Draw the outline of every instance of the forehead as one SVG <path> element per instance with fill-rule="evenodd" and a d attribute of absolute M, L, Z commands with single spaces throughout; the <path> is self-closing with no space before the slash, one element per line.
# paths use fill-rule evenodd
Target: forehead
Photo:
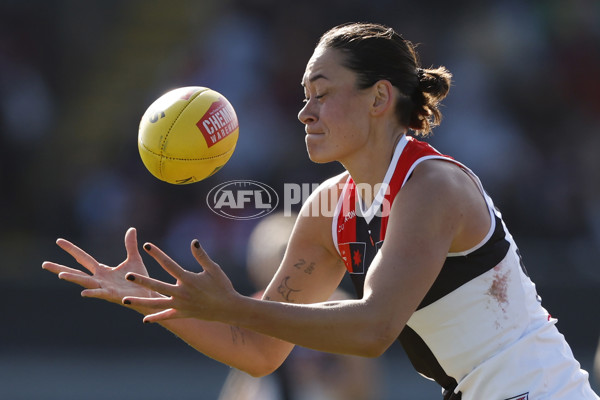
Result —
<path fill-rule="evenodd" d="M 302 85 L 305 86 L 319 79 L 323 78 L 329 80 L 339 79 L 352 74 L 350 70 L 343 66 L 342 62 L 344 56 L 342 52 L 338 50 L 319 46 L 314 51 L 306 66 L 305 72 L 302 79 Z"/>

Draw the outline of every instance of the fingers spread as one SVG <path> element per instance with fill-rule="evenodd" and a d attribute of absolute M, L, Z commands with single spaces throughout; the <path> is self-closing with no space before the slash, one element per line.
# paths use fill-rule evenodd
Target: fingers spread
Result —
<path fill-rule="evenodd" d="M 129 305 L 133 307 L 140 307 L 145 308 L 162 310 L 167 309 L 172 307 L 172 302 L 173 300 L 169 297 L 152 298 L 140 297 L 127 296 L 122 299 L 122 303 L 125 305 Z"/>
<path fill-rule="evenodd" d="M 59 278 L 79 285 L 87 289 L 94 289 L 99 288 L 99 285 L 95 278 L 84 273 L 80 271 L 74 272 L 60 272 L 58 275 Z"/>
<path fill-rule="evenodd" d="M 172 296 L 175 294 L 177 287 L 174 285 L 152 278 L 133 273 L 129 273 L 126 275 L 126 279 L 135 283 L 139 285 L 167 296 Z"/>
<path fill-rule="evenodd" d="M 177 310 L 173 309 L 166 309 L 166 310 L 153 314 L 147 315 L 143 320 L 144 323 L 153 323 L 162 321 L 170 319 L 181 318 L 178 314 Z"/>
<path fill-rule="evenodd" d="M 103 288 L 99 288 L 95 289 L 88 289 L 84 290 L 81 292 L 81 296 L 87 298 L 91 298 L 108 299 L 109 294 L 110 295 L 109 291 Z"/>
<path fill-rule="evenodd" d="M 47 261 L 42 264 L 42 268 L 58 275 L 59 273 L 64 272 L 78 273 L 85 274 L 85 273 L 79 270 L 75 269 L 59 264 L 53 262 L 49 262 Z"/>
<path fill-rule="evenodd" d="M 210 273 L 216 269 L 220 269 L 218 265 L 210 258 L 206 252 L 202 247 L 197 239 L 193 239 L 191 246 L 192 253 L 198 262 L 202 267 L 206 271 Z"/>
<path fill-rule="evenodd" d="M 187 271 L 182 268 L 173 260 L 165 253 L 157 247 L 148 243 L 144 244 L 144 249 L 160 264 L 162 268 L 175 278 L 179 280 L 184 276 Z"/>
<path fill-rule="evenodd" d="M 68 281 L 77 284 L 86 288 L 95 288 L 99 287 L 99 285 L 94 277 L 91 276 L 82 271 L 51 262 L 45 262 L 42 264 L 42 268 L 54 273 L 58 275 L 59 279 Z"/>
<path fill-rule="evenodd" d="M 64 239 L 58 239 L 56 242 L 59 247 L 60 247 L 68 253 L 80 264 L 94 274 L 99 264 L 93 257 L 72 243 Z"/>

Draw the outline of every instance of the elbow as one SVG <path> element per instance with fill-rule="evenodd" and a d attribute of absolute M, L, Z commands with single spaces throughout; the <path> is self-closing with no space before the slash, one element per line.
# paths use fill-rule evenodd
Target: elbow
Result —
<path fill-rule="evenodd" d="M 248 366 L 248 368 L 243 369 L 243 373 L 244 372 L 255 378 L 261 378 L 271 374 L 276 371 L 279 367 L 281 365 L 273 365 L 269 366 L 267 365 L 263 366 L 259 366 L 253 365 L 255 366 Z"/>
<path fill-rule="evenodd" d="M 249 375 L 254 378 L 261 378 L 266 376 L 273 372 L 274 371 L 268 372 L 269 371 L 257 370 L 253 369 L 251 370 L 242 370 Z"/>
<path fill-rule="evenodd" d="M 377 358 L 384 354 L 387 350 L 398 337 L 398 333 L 390 327 L 390 323 L 382 323 L 377 326 L 370 329 L 368 334 L 364 336 L 365 339 L 361 348 L 360 354 L 357 355 L 369 358 Z"/>
<path fill-rule="evenodd" d="M 386 346 L 380 344 L 376 344 L 374 345 L 369 347 L 365 347 L 360 355 L 361 356 L 367 358 L 377 358 L 383 355 L 389 346 L 390 345 Z"/>
<path fill-rule="evenodd" d="M 236 363 L 228 363 L 229 365 L 242 371 L 253 377 L 258 378 L 269 375 L 276 371 L 283 363 L 287 358 L 294 346 L 290 343 L 259 335 L 259 337 L 266 340 L 257 343 L 253 346 L 247 346 L 247 352 L 241 357 L 237 357 Z"/>
<path fill-rule="evenodd" d="M 247 359 L 244 365 L 238 365 L 237 368 L 251 376 L 255 378 L 260 378 L 271 374 L 277 370 L 282 364 L 285 361 L 286 357 L 273 357 L 269 358 L 264 354 L 261 355 L 263 356 L 254 358 L 251 357 Z"/>
<path fill-rule="evenodd" d="M 356 354 L 368 358 L 377 358 L 384 354 L 391 345 L 395 342 L 406 325 L 407 319 L 404 318 L 402 313 L 390 306 L 387 298 L 383 304 L 372 296 L 372 292 L 365 296 L 363 300 L 365 307 L 363 314 L 362 325 L 362 329 L 356 329 L 362 342 L 361 349 L 361 354 Z"/>
<path fill-rule="evenodd" d="M 395 338 L 390 340 L 390 339 L 381 337 L 371 341 L 364 346 L 363 354 L 361 356 L 369 358 L 375 358 L 379 357 L 384 354 L 391 345 L 394 342 Z"/>

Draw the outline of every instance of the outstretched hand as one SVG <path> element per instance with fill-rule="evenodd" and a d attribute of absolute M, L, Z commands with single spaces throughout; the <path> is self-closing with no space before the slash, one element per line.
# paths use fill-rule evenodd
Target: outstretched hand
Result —
<path fill-rule="evenodd" d="M 62 239 L 57 240 L 56 244 L 68 253 L 82 266 L 90 273 L 52 262 L 43 262 L 42 268 L 58 275 L 59 278 L 79 285 L 85 288 L 80 294 L 84 297 L 97 298 L 120 304 L 124 296 L 145 296 L 150 297 L 154 295 L 150 290 L 134 284 L 125 279 L 126 273 L 135 273 L 140 276 L 148 276 L 147 271 L 137 247 L 137 237 L 135 228 L 129 228 L 125 235 L 125 246 L 128 257 L 116 267 L 110 267 L 100 263 L 87 253 L 69 241 Z"/>
<path fill-rule="evenodd" d="M 167 297 L 155 298 L 132 295 L 123 298 L 123 303 L 135 307 L 155 310 L 156 312 L 145 317 L 143 322 L 155 322 L 178 318 L 196 318 L 206 320 L 219 320 L 223 322 L 228 310 L 232 310 L 235 297 L 239 295 L 234 289 L 229 279 L 221 269 L 207 254 L 196 239 L 191 243 L 191 250 L 198 263 L 203 267 L 203 272 L 197 273 L 188 271 L 182 268 L 161 250 L 155 246 L 148 244 L 143 245 L 145 249 L 161 265 L 163 269 L 176 279 L 176 284 L 167 283 L 149 277 L 145 274 L 132 272 L 127 274 L 126 278 L 143 288 L 160 293 Z"/>

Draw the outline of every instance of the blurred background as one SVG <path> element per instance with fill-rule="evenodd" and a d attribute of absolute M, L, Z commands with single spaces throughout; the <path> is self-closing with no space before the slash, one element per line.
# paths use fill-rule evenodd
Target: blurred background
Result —
<path fill-rule="evenodd" d="M 245 266 L 248 236 L 258 221 L 229 221 L 209 212 L 204 197 L 219 182 L 234 179 L 251 179 L 266 183 L 281 193 L 284 183 L 315 183 L 343 170 L 339 164 L 313 165 L 306 156 L 303 127 L 296 118 L 304 95 L 299 81 L 319 35 L 332 26 L 352 20 L 386 23 L 418 45 L 423 67 L 445 65 L 454 75 L 453 86 L 443 108 L 444 120 L 429 141 L 441 151 L 467 164 L 480 176 L 520 246 L 526 266 L 544 302 L 584 368 L 590 371 L 599 336 L 600 240 L 600 3 L 596 0 L 427 1 L 349 0 L 282 2 L 271 0 L 87 0 L 0 0 L 0 348 L 0 399 L 216 399 L 229 368 L 201 355 L 158 326 L 144 326 L 139 315 L 114 305 L 79 297 L 79 289 L 40 269 L 44 260 L 76 265 L 55 246 L 56 237 L 68 238 L 106 264 L 115 265 L 124 260 L 123 235 L 129 226 L 137 227 L 140 242 L 153 241 L 190 269 L 198 268 L 189 253 L 189 242 L 196 237 L 224 268 L 240 292 L 252 293 Z M 179 86 L 208 86 L 224 94 L 237 110 L 241 134 L 235 154 L 225 168 L 208 180 L 188 186 L 174 186 L 158 181 L 145 170 L 137 151 L 137 129 L 142 112 L 162 93 Z M 381 358 L 382 399 L 439 399 L 438 387 L 414 373 L 397 345 Z M 159 266 L 147 259 L 151 276 L 164 277 Z"/>

